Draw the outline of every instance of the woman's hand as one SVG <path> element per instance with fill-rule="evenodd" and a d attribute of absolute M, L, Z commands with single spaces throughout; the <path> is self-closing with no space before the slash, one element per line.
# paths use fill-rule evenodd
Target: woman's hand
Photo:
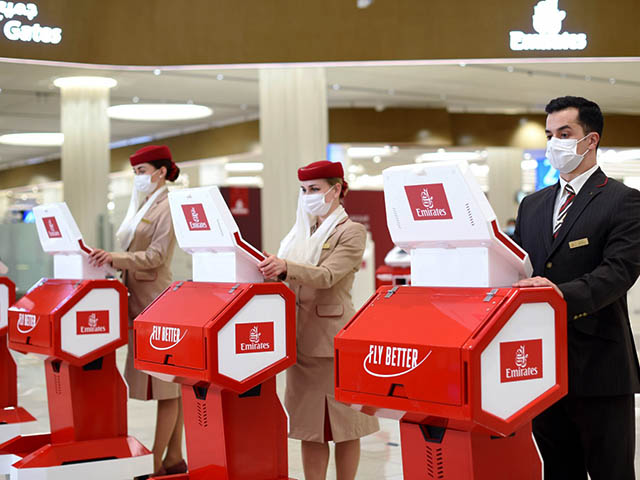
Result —
<path fill-rule="evenodd" d="M 287 269 L 287 265 L 285 260 L 279 258 L 273 255 L 267 254 L 265 251 L 267 258 L 263 261 L 258 264 L 258 267 L 263 275 L 267 279 L 277 279 L 281 274 L 286 273 Z"/>
<path fill-rule="evenodd" d="M 100 249 L 94 249 L 89 256 L 89 264 L 97 267 L 101 267 L 105 264 L 112 266 L 113 258 L 110 252 L 105 251 Z"/>

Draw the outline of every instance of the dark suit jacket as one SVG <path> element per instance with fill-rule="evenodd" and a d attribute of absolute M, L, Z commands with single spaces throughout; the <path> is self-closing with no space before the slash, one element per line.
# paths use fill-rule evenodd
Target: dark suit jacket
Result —
<path fill-rule="evenodd" d="M 606 176 L 601 170 L 597 169 L 586 182 L 574 200 L 556 239 L 552 237 L 553 210 L 560 183 L 527 196 L 519 207 L 514 240 L 529 253 L 533 267 L 533 275 L 546 277 L 556 284 L 562 292 L 567 303 L 569 382 L 569 393 L 580 396 L 604 396 L 630 394 L 640 391 L 640 371 L 628 314 L 626 294 L 640 273 L 640 192 Z"/>

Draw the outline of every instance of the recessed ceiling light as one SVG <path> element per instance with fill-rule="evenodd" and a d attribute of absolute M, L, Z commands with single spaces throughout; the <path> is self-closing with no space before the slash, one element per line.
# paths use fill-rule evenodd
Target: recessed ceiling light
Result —
<path fill-rule="evenodd" d="M 64 137 L 63 133 L 56 133 L 34 132 L 32 133 L 26 133 L 6 134 L 0 136 L 0 143 L 5 145 L 24 146 L 49 147 L 60 146 L 63 144 Z"/>
<path fill-rule="evenodd" d="M 237 173 L 256 172 L 260 172 L 264 170 L 264 164 L 261 162 L 231 162 L 225 164 L 225 170 L 228 172 Z"/>
<path fill-rule="evenodd" d="M 162 73 L 160 69 L 154 69 L 153 72 L 154 75 L 157 76 L 161 75 L 161 73 Z"/>
<path fill-rule="evenodd" d="M 469 161 L 480 160 L 484 158 L 482 154 L 477 152 L 450 151 L 448 152 L 443 149 L 438 149 L 438 152 L 424 153 L 416 157 L 415 161 L 419 163 L 431 161 L 462 161 L 464 160 Z"/>
<path fill-rule="evenodd" d="M 380 157 L 392 155 L 394 152 L 390 146 L 384 146 L 382 147 L 349 147 L 347 150 L 347 155 L 351 158 L 372 158 L 378 156 Z"/>
<path fill-rule="evenodd" d="M 63 77 L 55 79 L 53 83 L 56 87 L 63 88 L 83 87 L 92 88 L 90 87 L 97 88 L 99 87 L 104 88 L 112 88 L 117 85 L 117 81 L 114 79 L 109 77 L 89 76 L 75 76 L 71 77 Z"/>
<path fill-rule="evenodd" d="M 222 74 L 217 74 L 216 77 L 217 80 L 224 80 L 224 75 Z"/>
<path fill-rule="evenodd" d="M 226 178 L 225 183 L 228 186 L 250 186 L 263 187 L 263 178 L 256 176 L 233 176 Z"/>
<path fill-rule="evenodd" d="M 213 110 L 207 106 L 192 104 L 128 104 L 112 106 L 108 108 L 108 114 L 110 118 L 123 120 L 142 121 L 175 121 L 196 119 L 208 117 L 213 115 Z"/>

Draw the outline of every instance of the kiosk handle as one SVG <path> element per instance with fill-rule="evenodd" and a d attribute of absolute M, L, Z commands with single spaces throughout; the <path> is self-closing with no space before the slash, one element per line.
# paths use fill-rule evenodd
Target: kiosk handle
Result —
<path fill-rule="evenodd" d="M 83 239 L 78 239 L 78 243 L 81 249 L 83 255 L 87 257 L 91 254 L 93 250 L 84 244 Z M 104 265 L 100 268 L 103 268 L 109 277 L 117 278 L 118 271 L 112 267 L 108 265 Z"/>

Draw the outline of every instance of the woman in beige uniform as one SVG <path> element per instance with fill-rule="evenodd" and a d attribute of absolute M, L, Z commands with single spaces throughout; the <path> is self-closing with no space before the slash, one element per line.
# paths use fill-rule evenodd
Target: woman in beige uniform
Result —
<path fill-rule="evenodd" d="M 122 271 L 123 281 L 129 291 L 129 343 L 125 371 L 125 377 L 129 386 L 129 397 L 141 400 L 157 400 L 157 420 L 153 450 L 154 458 L 154 470 L 157 475 L 184 473 L 187 469 L 182 454 L 183 418 L 179 384 L 162 381 L 133 368 L 133 355 L 132 332 L 133 320 L 169 286 L 172 280 L 170 266 L 176 242 L 170 211 L 166 181 L 176 181 L 180 170 L 173 161 L 168 146 L 147 146 L 138 151 L 129 158 L 135 174 L 133 192 L 128 212 L 117 233 L 117 238 L 124 252 L 107 252 L 95 249 L 90 258 L 97 265 L 107 263 Z"/>
<path fill-rule="evenodd" d="M 354 480 L 360 457 L 360 438 L 379 430 L 377 418 L 360 413 L 337 401 L 334 396 L 333 338 L 355 313 L 351 297 L 351 290 L 356 272 L 360 267 L 365 247 L 366 232 L 364 226 L 349 219 L 340 202 L 347 190 L 342 164 L 320 161 L 297 170 L 301 185 L 296 224 L 282 242 L 277 257 L 271 255 L 259 265 L 265 278 L 277 278 L 287 281 L 297 296 L 297 364 L 287 370 L 285 405 L 290 417 L 290 437 L 302 440 L 302 460 L 306 480 L 325 480 L 329 458 L 328 441 L 335 441 L 335 460 L 338 480 Z"/>

